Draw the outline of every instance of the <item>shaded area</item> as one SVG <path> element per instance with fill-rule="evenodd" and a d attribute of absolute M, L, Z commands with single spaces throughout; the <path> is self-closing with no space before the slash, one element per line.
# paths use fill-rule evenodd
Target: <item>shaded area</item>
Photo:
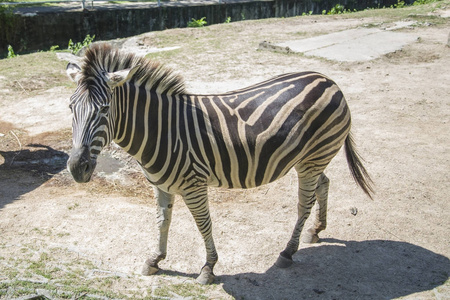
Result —
<path fill-rule="evenodd" d="M 49 146 L 38 144 L 28 144 L 25 149 L 8 151 L 0 151 L 0 162 L 4 160 L 0 167 L 0 209 L 12 201 L 17 200 L 20 196 L 33 190 L 51 178 L 56 174 L 65 169 L 68 158 L 68 154 L 64 152 L 56 150 Z"/>
<path fill-rule="evenodd" d="M 443 284 L 448 278 L 450 271 L 450 260 L 446 257 L 412 244 L 403 242 L 379 240 L 371 240 L 362 242 L 328 239 L 317 246 L 300 250 L 294 257 L 295 264 L 289 269 L 281 269 L 274 266 L 262 274 L 252 273 L 219 276 L 218 281 L 223 282 L 223 287 L 227 293 L 238 299 L 307 299 L 311 298 L 322 299 L 390 299 L 410 295 L 414 293 L 431 290 Z M 440 293 L 437 289 L 432 292 Z"/>

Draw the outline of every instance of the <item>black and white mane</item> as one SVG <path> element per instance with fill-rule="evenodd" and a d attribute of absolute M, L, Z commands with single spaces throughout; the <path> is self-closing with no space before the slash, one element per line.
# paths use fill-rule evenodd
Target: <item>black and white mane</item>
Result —
<path fill-rule="evenodd" d="M 87 49 L 82 64 L 82 75 L 80 83 L 84 83 L 88 89 L 90 85 L 95 84 L 95 78 L 99 78 L 106 72 L 111 73 L 119 70 L 128 69 L 138 65 L 140 66 L 133 77 L 133 80 L 139 85 L 149 87 L 150 90 L 162 94 L 172 95 L 185 93 L 185 88 L 184 81 L 181 76 L 177 75 L 169 68 L 160 63 L 136 55 L 132 53 L 124 53 L 106 43 L 96 43 Z"/>

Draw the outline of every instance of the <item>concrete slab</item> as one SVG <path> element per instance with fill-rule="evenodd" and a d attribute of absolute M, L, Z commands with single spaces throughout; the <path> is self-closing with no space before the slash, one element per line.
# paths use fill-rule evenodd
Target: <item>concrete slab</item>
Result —
<path fill-rule="evenodd" d="M 291 52 L 302 53 L 307 56 L 317 56 L 332 60 L 349 62 L 360 61 L 368 61 L 389 53 L 399 50 L 406 45 L 417 40 L 418 36 L 411 33 L 389 31 L 376 28 L 357 28 L 301 40 L 292 41 L 276 44 L 275 46 L 283 49 L 287 49 Z"/>
<path fill-rule="evenodd" d="M 380 29 L 372 28 L 370 29 L 351 29 L 319 36 L 300 40 L 290 41 L 285 42 L 277 44 L 277 46 L 284 47 L 289 47 L 291 51 L 296 52 L 300 52 L 304 53 L 315 50 L 332 46 L 341 43 L 347 43 L 351 41 L 362 37 L 363 36 L 379 31 Z"/>

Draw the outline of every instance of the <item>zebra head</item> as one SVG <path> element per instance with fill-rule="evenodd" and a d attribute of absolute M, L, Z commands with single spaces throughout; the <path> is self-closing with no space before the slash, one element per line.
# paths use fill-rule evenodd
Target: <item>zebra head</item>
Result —
<path fill-rule="evenodd" d="M 87 73 L 78 65 L 70 62 L 65 70 L 72 80 L 77 83 L 77 89 L 71 97 L 69 106 L 73 114 L 72 127 L 72 150 L 67 165 L 75 181 L 79 183 L 84 183 L 89 181 L 96 166 L 97 157 L 103 148 L 111 142 L 114 131 L 114 113 L 113 105 L 114 89 L 122 85 L 130 79 L 136 71 L 139 66 L 129 69 L 122 70 L 111 73 L 104 71 L 96 72 L 95 76 L 87 76 Z"/>

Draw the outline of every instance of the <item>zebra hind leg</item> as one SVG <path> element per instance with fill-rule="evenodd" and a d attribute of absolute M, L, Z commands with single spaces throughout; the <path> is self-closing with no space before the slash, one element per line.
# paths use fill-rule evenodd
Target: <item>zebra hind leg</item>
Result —
<path fill-rule="evenodd" d="M 151 256 L 145 262 L 142 272 L 143 275 L 151 275 L 156 273 L 159 269 L 158 264 L 161 260 L 165 259 L 167 251 L 167 246 L 168 234 L 172 216 L 172 210 L 174 202 L 174 195 L 169 194 L 164 192 L 157 188 L 155 188 L 156 195 L 158 204 L 157 217 L 157 222 L 159 229 L 158 243 L 157 248 Z"/>
<path fill-rule="evenodd" d="M 303 242 L 308 243 L 315 243 L 319 241 L 318 233 L 326 229 L 327 221 L 326 222 L 327 214 L 327 205 L 329 185 L 329 180 L 323 172 L 319 179 L 316 190 L 317 204 L 316 202 L 315 220 L 314 225 L 306 231 L 302 239 Z"/>
<path fill-rule="evenodd" d="M 291 256 L 297 251 L 299 247 L 300 235 L 306 220 L 310 214 L 312 206 L 313 206 L 316 200 L 316 189 L 320 174 L 310 177 L 306 177 L 302 176 L 301 170 L 296 168 L 298 175 L 298 195 L 299 199 L 298 204 L 298 219 L 295 226 L 291 237 L 286 247 L 280 254 L 275 264 L 277 266 L 281 268 L 286 268 L 292 265 L 293 261 Z"/>

